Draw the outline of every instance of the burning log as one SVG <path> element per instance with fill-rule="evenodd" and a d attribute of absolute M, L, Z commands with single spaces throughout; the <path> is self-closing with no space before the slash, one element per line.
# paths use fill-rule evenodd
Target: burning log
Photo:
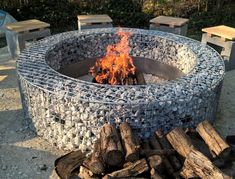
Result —
<path fill-rule="evenodd" d="M 122 169 L 106 175 L 106 176 L 102 178 L 105 179 L 111 179 L 118 178 L 133 177 L 143 173 L 149 170 L 148 164 L 147 163 L 145 159 L 140 159 L 142 160 L 139 160 L 133 163 L 125 168 Z"/>
<path fill-rule="evenodd" d="M 100 139 L 98 139 L 95 143 L 94 145 L 93 152 L 91 155 L 90 159 L 85 160 L 83 163 L 83 165 L 87 167 L 89 169 L 95 174 L 103 174 L 105 171 L 104 164 L 102 160 L 102 158 Z"/>
<path fill-rule="evenodd" d="M 145 81 L 143 73 L 138 70 L 136 70 L 136 75 L 135 73 L 136 77 L 138 86 L 139 85 L 146 85 L 146 81 Z"/>
<path fill-rule="evenodd" d="M 223 140 L 217 132 L 207 120 L 206 120 L 197 125 L 196 131 L 197 129 L 197 131 L 203 139 L 208 146 L 211 151 L 213 152 L 214 156 L 221 156 L 219 155 L 226 157 L 230 152 L 230 148 L 228 144 Z"/>
<path fill-rule="evenodd" d="M 200 152 L 199 151 L 194 149 L 192 147 L 186 158 L 184 165 L 184 173 L 188 173 L 192 174 L 192 171 L 198 176 L 202 178 L 215 179 L 229 179 L 233 177 L 230 177 L 225 174 L 219 169 L 205 156 Z"/>
<path fill-rule="evenodd" d="M 100 132 L 101 147 L 102 155 L 104 159 L 105 163 L 111 166 L 116 166 L 120 165 L 123 161 L 123 151 L 119 136 L 115 127 L 109 124 L 105 124 L 102 128 Z"/>
<path fill-rule="evenodd" d="M 176 128 L 174 129 L 166 135 L 166 136 L 168 140 L 171 144 L 174 149 L 182 156 L 186 158 L 190 152 L 190 151 L 193 146 L 193 145 L 190 139 L 184 132 L 181 128 Z"/>
<path fill-rule="evenodd" d="M 123 144 L 123 146 L 125 150 L 126 154 L 125 159 L 127 161 L 133 162 L 139 159 L 139 150 L 140 146 L 139 146 L 137 141 L 136 140 L 128 123 L 127 122 L 123 122 L 125 123 L 120 124 L 120 132 Z"/>

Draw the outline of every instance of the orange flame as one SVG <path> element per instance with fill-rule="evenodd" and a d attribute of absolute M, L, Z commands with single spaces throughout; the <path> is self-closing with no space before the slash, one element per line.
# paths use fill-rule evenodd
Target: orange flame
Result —
<path fill-rule="evenodd" d="M 121 37 L 119 38 L 121 38 L 119 43 L 112 45 L 108 45 L 106 55 L 102 58 L 97 60 L 94 66 L 89 71 L 94 78 L 97 83 L 108 84 L 114 85 L 127 84 L 126 81 L 131 77 L 135 75 L 136 69 L 136 68 L 133 63 L 133 59 L 129 56 L 130 48 L 128 44 L 128 40 L 131 35 L 131 33 L 120 31 L 116 33 Z"/>

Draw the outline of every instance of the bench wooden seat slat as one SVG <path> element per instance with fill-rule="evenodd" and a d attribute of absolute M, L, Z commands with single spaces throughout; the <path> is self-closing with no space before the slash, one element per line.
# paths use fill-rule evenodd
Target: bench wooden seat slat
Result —
<path fill-rule="evenodd" d="M 168 16 L 159 16 L 155 18 L 150 20 L 150 23 L 159 24 L 168 25 L 172 27 L 177 26 L 181 26 L 187 23 L 189 20 L 185 18 L 172 17 Z"/>
<path fill-rule="evenodd" d="M 224 25 L 220 25 L 220 26 L 211 27 L 207 28 L 203 28 L 202 31 L 209 34 L 214 35 L 227 39 L 231 40 L 235 40 L 235 28 L 229 27 Z"/>
<path fill-rule="evenodd" d="M 9 30 L 19 33 L 32 30 L 41 29 L 46 28 L 50 26 L 50 24 L 34 19 L 30 20 L 22 21 L 19 22 L 6 24 L 8 25 L 4 26 Z"/>
<path fill-rule="evenodd" d="M 107 15 L 78 15 L 77 17 L 80 22 L 83 23 L 111 23 L 112 21 L 112 19 Z"/>

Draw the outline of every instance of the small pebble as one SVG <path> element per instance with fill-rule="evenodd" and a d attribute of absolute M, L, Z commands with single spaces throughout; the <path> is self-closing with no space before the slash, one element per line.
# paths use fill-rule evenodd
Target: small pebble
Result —
<path fill-rule="evenodd" d="M 48 167 L 44 164 L 42 165 L 39 166 L 39 167 L 41 171 L 46 171 Z"/>
<path fill-rule="evenodd" d="M 7 165 L 3 165 L 2 168 L 2 170 L 6 170 L 7 169 Z"/>

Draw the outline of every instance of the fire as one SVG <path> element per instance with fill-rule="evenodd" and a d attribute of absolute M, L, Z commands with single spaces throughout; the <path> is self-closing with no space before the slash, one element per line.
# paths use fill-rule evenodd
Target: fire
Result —
<path fill-rule="evenodd" d="M 132 80 L 131 84 L 135 84 L 138 83 L 134 79 L 135 74 L 136 72 L 136 68 L 133 63 L 133 59 L 129 56 L 130 48 L 128 42 L 129 38 L 131 35 L 131 33 L 120 31 L 116 32 L 120 37 L 120 42 L 116 44 L 110 45 L 108 45 L 106 55 L 102 58 L 98 59 L 95 64 L 95 66 L 91 67 L 89 71 L 94 78 L 97 83 L 106 84 L 116 85 L 120 85 L 129 84 L 128 81 Z"/>

